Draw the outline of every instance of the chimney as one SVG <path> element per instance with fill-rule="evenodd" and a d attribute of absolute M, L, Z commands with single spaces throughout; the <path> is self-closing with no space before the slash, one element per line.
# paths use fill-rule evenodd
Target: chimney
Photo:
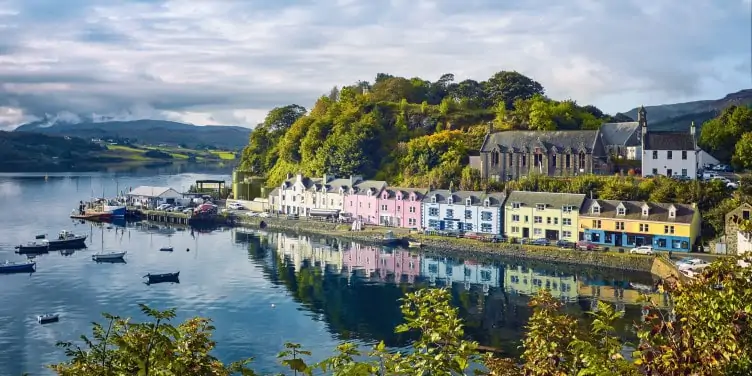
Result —
<path fill-rule="evenodd" d="M 492 134 L 494 132 L 494 128 L 493 121 L 489 121 L 487 124 L 487 134 Z"/>
<path fill-rule="evenodd" d="M 298 182 L 302 182 L 303 178 L 303 175 L 301 173 L 297 173 L 296 176 L 296 181 Z"/>
<path fill-rule="evenodd" d="M 324 184 L 328 183 L 329 179 L 329 175 L 325 173 L 324 175 L 323 173 L 323 179 L 322 184 Z"/>
<path fill-rule="evenodd" d="M 351 175 L 349 179 L 350 184 L 350 188 L 353 188 L 358 182 L 362 181 L 362 176 L 356 175 Z"/>
<path fill-rule="evenodd" d="M 292 174 L 288 172 L 286 175 L 286 180 L 288 180 L 292 178 Z"/>

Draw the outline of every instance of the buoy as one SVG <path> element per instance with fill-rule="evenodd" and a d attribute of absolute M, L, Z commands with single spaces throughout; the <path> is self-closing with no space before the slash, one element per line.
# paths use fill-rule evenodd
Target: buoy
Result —
<path fill-rule="evenodd" d="M 186 252 L 189 252 L 191 250 L 188 248 L 187 247 Z"/>
<path fill-rule="evenodd" d="M 276 305 L 272 303 L 271 306 L 273 308 L 277 307 L 276 306 Z"/>

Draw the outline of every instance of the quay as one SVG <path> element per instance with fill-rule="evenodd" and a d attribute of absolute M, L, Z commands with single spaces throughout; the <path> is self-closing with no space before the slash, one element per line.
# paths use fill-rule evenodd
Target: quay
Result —
<path fill-rule="evenodd" d="M 234 220 L 230 217 L 213 214 L 200 215 L 177 212 L 171 212 L 156 210 L 149 210 L 132 207 L 128 207 L 127 212 L 132 213 L 131 217 L 154 222 L 170 224 L 207 226 L 208 225 L 234 225 Z"/>

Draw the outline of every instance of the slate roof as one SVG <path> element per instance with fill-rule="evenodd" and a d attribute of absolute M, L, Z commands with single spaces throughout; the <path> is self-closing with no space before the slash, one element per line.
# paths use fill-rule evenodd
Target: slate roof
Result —
<path fill-rule="evenodd" d="M 425 195 L 423 199 L 424 202 L 430 202 L 432 198 L 435 194 L 437 203 L 447 203 L 447 199 L 451 196 L 454 204 L 465 205 L 468 198 L 471 200 L 471 205 L 482 206 L 487 197 L 489 200 L 489 206 L 502 206 L 506 196 L 502 193 L 488 193 L 481 191 L 461 191 L 439 190 L 430 190 Z"/>
<path fill-rule="evenodd" d="M 645 143 L 644 150 L 695 150 L 695 143 L 694 138 L 689 132 L 655 132 L 647 131 L 645 138 Z"/>
<path fill-rule="evenodd" d="M 631 146 L 641 146 L 640 137 L 641 131 L 638 122 L 621 122 L 619 123 L 603 123 L 600 129 L 603 139 L 603 143 L 606 145 Z"/>
<path fill-rule="evenodd" d="M 553 208 L 560 208 L 564 206 L 571 206 L 577 209 L 581 208 L 585 199 L 586 195 L 582 194 L 556 193 L 546 192 L 512 191 L 509 195 L 506 201 L 506 205 L 509 206 L 513 203 L 519 203 L 526 207 L 535 207 L 536 204 L 545 204 Z"/>
<path fill-rule="evenodd" d="M 584 149 L 587 153 L 591 153 L 597 156 L 605 154 L 602 144 L 599 140 L 600 134 L 599 130 L 573 130 L 569 131 L 509 131 L 497 132 L 490 135 L 485 139 L 480 151 L 483 152 L 489 152 L 497 148 L 502 152 L 521 152 L 528 151 L 537 147 L 541 148 L 548 152 L 555 147 L 559 153 L 570 152 L 574 153 Z"/>
<path fill-rule="evenodd" d="M 363 180 L 354 185 L 357 195 L 367 195 L 367 191 L 370 189 L 373 189 L 373 194 L 378 194 L 382 189 L 386 187 L 386 181 L 367 180 Z"/>
<path fill-rule="evenodd" d="M 415 193 L 417 201 L 421 201 L 425 195 L 428 190 L 424 188 L 411 188 L 393 187 L 389 187 L 385 189 L 388 194 L 388 198 L 396 198 L 397 193 L 401 191 L 403 199 L 404 200 L 408 199 L 411 192 Z"/>
<path fill-rule="evenodd" d="M 607 218 L 633 220 L 661 222 L 682 223 L 691 224 L 696 210 L 691 204 L 684 204 L 649 203 L 638 201 L 627 201 L 586 199 L 584 204 L 580 210 L 580 217 L 599 218 Z M 591 214 L 591 207 L 597 202 L 600 207 L 600 214 Z M 626 210 L 625 215 L 617 215 L 617 207 L 622 203 Z M 649 206 L 649 214 L 646 218 L 642 216 L 642 206 L 646 204 Z M 669 211 L 672 206 L 676 208 L 676 218 L 669 218 Z"/>
<path fill-rule="evenodd" d="M 268 195 L 268 197 L 278 196 L 280 194 L 280 190 L 279 187 L 275 187 L 273 190 L 272 189 Z"/>

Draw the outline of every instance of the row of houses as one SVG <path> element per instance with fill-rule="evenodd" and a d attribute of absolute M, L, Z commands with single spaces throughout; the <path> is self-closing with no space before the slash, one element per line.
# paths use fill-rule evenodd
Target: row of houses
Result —
<path fill-rule="evenodd" d="M 270 193 L 270 206 L 279 213 L 304 217 L 326 216 L 353 219 L 366 224 L 427 230 L 439 230 L 451 232 L 474 232 L 491 235 L 501 235 L 517 239 L 536 239 L 543 238 L 553 241 L 563 240 L 573 242 L 583 240 L 609 247 L 632 247 L 651 244 L 657 250 L 687 252 L 691 250 L 700 233 L 700 214 L 695 204 L 670 204 L 589 199 L 583 194 L 513 191 L 508 194 L 473 191 L 389 187 L 385 181 L 364 180 L 359 176 L 340 178 L 325 174 L 322 178 L 310 178 L 300 174 L 290 177 Z"/>

